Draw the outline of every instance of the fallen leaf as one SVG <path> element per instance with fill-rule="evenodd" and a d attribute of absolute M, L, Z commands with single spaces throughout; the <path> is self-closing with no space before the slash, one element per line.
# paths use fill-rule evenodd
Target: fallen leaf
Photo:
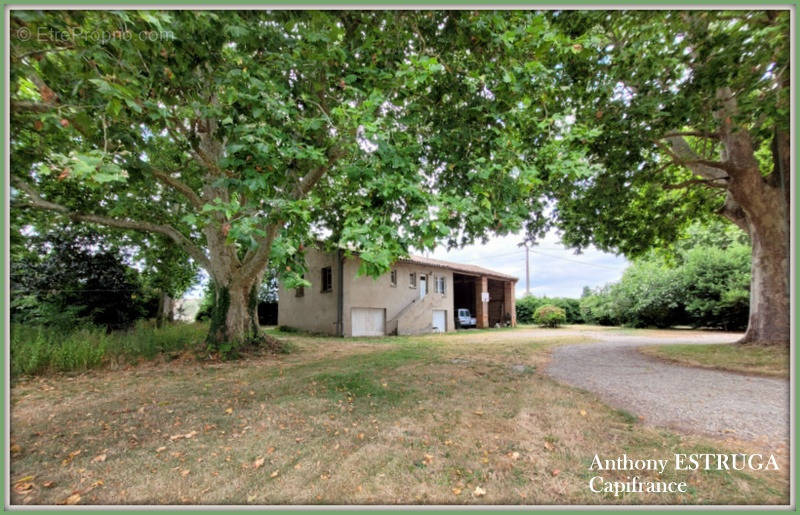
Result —
<path fill-rule="evenodd" d="M 61 504 L 68 505 L 74 505 L 79 503 L 81 499 L 81 498 L 80 494 L 76 493 L 74 493 L 66 498 Z"/>
<path fill-rule="evenodd" d="M 463 491 L 462 490 L 461 488 L 453 488 L 452 491 L 454 495 L 461 495 L 459 494 Z"/>
<path fill-rule="evenodd" d="M 516 452 L 512 452 L 511 455 L 512 460 L 516 460 L 519 459 L 520 455 L 520 453 L 515 451 Z"/>
<path fill-rule="evenodd" d="M 554 477 L 558 476 L 560 474 L 560 470 L 559 469 L 555 469 L 551 471 L 551 475 Z"/>
<path fill-rule="evenodd" d="M 166 446 L 162 446 L 158 448 L 157 448 L 155 452 L 158 453 L 165 451 L 167 448 Z"/>
<path fill-rule="evenodd" d="M 15 491 L 19 493 L 25 492 L 32 489 L 34 485 L 30 482 L 18 482 L 14 487 Z"/>
<path fill-rule="evenodd" d="M 248 495 L 247 497 L 247 501 L 248 503 L 252 503 L 256 500 L 256 496 L 254 495 Z"/>
<path fill-rule="evenodd" d="M 358 439 L 363 440 L 365 436 L 364 433 L 359 433 L 358 435 Z"/>
<path fill-rule="evenodd" d="M 295 470 L 300 470 L 302 467 L 300 463 L 297 463 L 294 467 Z"/>
<path fill-rule="evenodd" d="M 233 412 L 233 408 L 227 408 L 225 411 L 226 414 L 232 414 Z"/>
<path fill-rule="evenodd" d="M 277 471 L 273 471 L 270 475 L 270 478 L 274 478 L 278 476 L 279 475 L 279 471 L 275 470 Z"/>
<path fill-rule="evenodd" d="M 547 450 L 551 451 L 554 449 L 554 445 L 550 442 L 549 441 L 545 441 L 544 446 Z"/>
<path fill-rule="evenodd" d="M 193 438 L 196 434 L 197 436 L 197 431 L 195 430 L 192 431 L 183 435 L 184 437 L 184 438 L 188 439 Z"/>
<path fill-rule="evenodd" d="M 46 481 L 42 483 L 42 486 L 45 488 L 51 488 L 56 485 L 54 481 Z"/>
<path fill-rule="evenodd" d="M 582 410 L 584 409 L 580 410 L 580 415 L 585 417 L 587 414 L 586 410 Z"/>
<path fill-rule="evenodd" d="M 264 465 L 265 460 L 266 459 L 262 457 L 257 459 L 256 459 L 253 464 L 254 468 L 258 469 L 259 468 Z"/>
<path fill-rule="evenodd" d="M 81 453 L 81 450 L 77 450 L 72 452 L 68 455 L 68 457 L 62 460 L 62 465 L 66 466 L 70 464 L 75 457 Z"/>
<path fill-rule="evenodd" d="M 272 453 L 276 450 L 274 446 L 272 446 L 268 448 L 267 453 L 271 454 Z"/>
<path fill-rule="evenodd" d="M 432 463 L 432 458 L 433 460 L 434 456 L 429 454 L 424 454 L 424 464 L 429 465 Z"/>
<path fill-rule="evenodd" d="M 477 410 L 473 412 L 476 415 L 481 416 L 485 413 L 481 410 Z"/>
<path fill-rule="evenodd" d="M 181 471 L 181 476 L 185 477 L 189 475 L 190 471 L 189 469 L 185 469 Z"/>
<path fill-rule="evenodd" d="M 17 454 L 22 452 L 22 448 L 17 444 L 13 444 L 10 448 L 10 452 L 13 454 Z"/>
<path fill-rule="evenodd" d="M 104 453 L 98 455 L 93 458 L 92 457 L 91 463 L 101 463 L 106 461 L 107 457 L 108 456 Z"/>
<path fill-rule="evenodd" d="M 15 481 L 15 483 L 27 482 L 32 481 L 35 477 L 35 475 L 27 475 Z"/>
<path fill-rule="evenodd" d="M 476 486 L 475 491 L 474 489 L 473 495 L 476 497 L 481 497 L 485 495 L 486 493 L 486 491 L 482 488 L 480 486 Z"/>

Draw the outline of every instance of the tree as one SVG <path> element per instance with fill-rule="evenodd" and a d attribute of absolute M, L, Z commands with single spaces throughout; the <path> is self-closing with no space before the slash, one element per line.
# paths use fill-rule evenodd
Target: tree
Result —
<path fill-rule="evenodd" d="M 149 11 L 15 11 L 11 17 L 12 178 L 14 206 L 49 210 L 70 220 L 166 236 L 210 276 L 217 289 L 210 343 L 241 342 L 258 336 L 254 297 L 267 267 L 276 265 L 288 287 L 302 284 L 302 246 L 320 238 L 361 257 L 364 273 L 379 274 L 411 246 L 430 248 L 443 238 L 460 244 L 486 235 L 486 228 L 501 232 L 517 229 L 527 206 L 513 199 L 530 197 L 535 180 L 519 154 L 512 112 L 521 108 L 516 100 L 508 101 L 513 81 L 486 85 L 509 61 L 499 58 L 518 40 L 533 48 L 544 26 L 512 22 L 522 14 L 423 12 Z M 21 28 L 37 37 L 20 38 Z"/>
<path fill-rule="evenodd" d="M 99 233 L 82 228 L 69 227 L 45 234 L 37 234 L 28 238 L 26 255 L 17 254 L 11 268 L 12 298 L 11 315 L 13 320 L 68 329 L 81 324 L 104 326 L 108 331 L 130 328 L 136 320 L 147 316 L 148 298 L 139 273 L 122 263 L 119 250 Z"/>
<path fill-rule="evenodd" d="M 780 11 L 557 11 L 550 14 L 550 21 L 573 40 L 571 51 L 553 58 L 564 63 L 558 78 L 563 90 L 554 100 L 571 118 L 562 131 L 579 136 L 564 139 L 565 146 L 586 151 L 586 166 L 553 172 L 550 198 L 556 202 L 554 224 L 563 229 L 565 242 L 580 248 L 592 243 L 603 249 L 614 249 L 636 257 L 652 247 L 669 244 L 689 222 L 719 215 L 731 221 L 747 233 L 752 244 L 752 264 L 749 324 L 742 343 L 789 345 L 789 222 L 790 218 L 789 35 L 790 11 Z"/>

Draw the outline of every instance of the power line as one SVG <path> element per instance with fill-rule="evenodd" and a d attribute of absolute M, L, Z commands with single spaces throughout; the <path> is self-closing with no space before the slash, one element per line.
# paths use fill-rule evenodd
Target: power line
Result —
<path fill-rule="evenodd" d="M 575 263 L 581 264 L 587 266 L 591 266 L 599 268 L 616 271 L 620 270 L 618 268 L 586 262 L 574 259 L 567 258 L 546 253 L 532 249 L 532 252 L 547 256 L 554 259 L 558 259 Z"/>

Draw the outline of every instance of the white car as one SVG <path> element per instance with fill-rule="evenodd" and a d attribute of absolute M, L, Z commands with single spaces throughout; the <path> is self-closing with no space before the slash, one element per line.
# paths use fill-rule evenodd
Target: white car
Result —
<path fill-rule="evenodd" d="M 476 327 L 476 318 L 472 317 L 469 309 L 461 308 L 457 310 L 457 318 L 456 316 L 457 327 Z"/>

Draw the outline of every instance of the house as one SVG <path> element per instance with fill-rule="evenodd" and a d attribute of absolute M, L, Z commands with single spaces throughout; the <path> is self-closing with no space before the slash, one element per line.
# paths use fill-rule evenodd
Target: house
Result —
<path fill-rule="evenodd" d="M 516 324 L 514 291 L 517 278 L 480 267 L 415 256 L 398 260 L 389 272 L 377 278 L 356 275 L 360 264 L 358 256 L 345 258 L 341 252 L 324 252 L 315 248 L 308 248 L 305 255 L 307 268 L 306 278 L 312 286 L 288 290 L 281 285 L 279 290 L 278 321 L 280 325 L 320 333 L 344 336 L 363 336 L 404 335 L 456 330 L 454 314 L 459 308 L 468 308 L 474 317 L 478 328 L 494 327 L 498 323 Z"/>

